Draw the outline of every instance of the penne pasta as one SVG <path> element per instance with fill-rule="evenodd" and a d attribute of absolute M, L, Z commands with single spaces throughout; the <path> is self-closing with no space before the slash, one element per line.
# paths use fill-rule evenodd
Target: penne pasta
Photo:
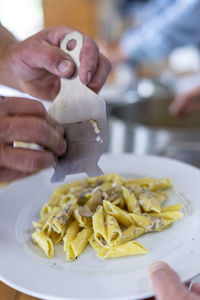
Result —
<path fill-rule="evenodd" d="M 54 248 L 52 240 L 42 231 L 38 230 L 32 234 L 32 238 L 35 243 L 42 249 L 44 253 L 48 258 L 52 258 L 54 254 Z"/>
<path fill-rule="evenodd" d="M 121 230 L 117 221 L 113 216 L 107 215 L 106 218 L 107 237 L 107 244 L 110 246 L 116 245 L 117 243 L 121 238 L 122 234 Z"/>
<path fill-rule="evenodd" d="M 64 245 L 63 247 L 65 252 L 69 251 L 69 247 L 71 242 L 74 240 L 77 235 L 79 231 L 79 224 L 75 221 L 73 221 L 69 226 L 67 229 L 65 236 L 63 237 Z"/>
<path fill-rule="evenodd" d="M 174 205 L 163 207 L 162 207 L 161 211 L 164 212 L 175 211 L 179 211 L 183 206 L 183 204 L 181 203 L 179 204 Z"/>
<path fill-rule="evenodd" d="M 132 225 L 122 232 L 122 236 L 120 240 L 118 240 L 117 244 L 122 244 L 128 242 L 137 238 L 145 233 L 145 229 L 142 227 L 138 227 L 134 225 Z"/>
<path fill-rule="evenodd" d="M 161 189 L 165 189 L 171 187 L 171 180 L 168 178 L 155 179 L 147 177 L 143 178 L 129 180 L 125 183 L 128 185 L 138 185 L 138 184 L 142 187 L 146 187 L 150 189 L 152 191 L 156 191 Z"/>
<path fill-rule="evenodd" d="M 80 215 L 79 206 L 77 205 L 75 205 L 73 212 L 74 219 L 77 221 L 81 228 L 82 227 L 90 227 L 92 226 L 92 222 L 90 217 L 84 217 Z"/>
<path fill-rule="evenodd" d="M 104 210 L 102 206 L 98 206 L 98 207 L 95 213 L 92 217 L 92 221 L 94 234 L 94 237 L 97 242 L 98 243 L 102 246 L 108 245 L 107 244 L 107 234 L 106 230 L 105 221 Z"/>
<path fill-rule="evenodd" d="M 123 244 L 122 244 L 109 248 L 104 248 L 100 250 L 97 254 L 99 258 L 105 259 L 110 258 L 115 258 L 124 256 L 137 255 L 146 254 L 150 252 L 143 246 L 137 242 L 131 241 Z"/>
<path fill-rule="evenodd" d="M 180 219 L 184 216 L 183 215 L 181 212 L 177 211 L 165 211 L 167 212 L 155 213 L 151 213 L 151 216 L 156 217 L 164 218 L 165 219 L 170 220 L 174 220 L 172 221 Z"/>
<path fill-rule="evenodd" d="M 155 193 L 153 196 L 153 194 L 150 190 L 146 189 L 144 189 L 141 193 L 139 197 L 139 203 L 141 207 L 144 212 L 160 212 L 161 210 L 161 204 L 159 200 L 159 199 L 156 198 Z"/>
<path fill-rule="evenodd" d="M 128 227 L 129 226 L 135 223 L 134 222 L 134 221 L 130 214 L 124 210 L 115 205 L 114 205 L 108 201 L 104 200 L 103 202 L 103 206 L 106 213 L 110 215 L 115 217 L 118 222 Z"/>
<path fill-rule="evenodd" d="M 78 255 L 79 256 L 86 246 L 88 242 L 89 238 L 90 237 L 92 233 L 92 229 L 88 227 L 89 228 L 85 228 L 80 231 L 75 238 L 70 244 L 69 246 L 69 250 L 67 253 L 67 260 L 70 261 L 77 259 Z"/>
<path fill-rule="evenodd" d="M 131 193 L 126 187 L 122 187 L 123 199 L 124 197 L 125 202 L 129 212 L 134 213 L 141 213 L 141 210 L 138 202 L 136 198 L 134 193 L 133 192 Z"/>
<path fill-rule="evenodd" d="M 52 230 L 52 224 L 53 220 L 56 216 L 59 211 L 60 211 L 60 207 L 53 207 L 53 208 L 47 219 L 44 224 L 42 230 L 43 231 L 49 236 Z"/>
<path fill-rule="evenodd" d="M 141 236 L 150 232 L 156 232 L 165 230 L 176 221 L 184 216 L 180 210 L 183 206 L 181 203 L 163 207 L 169 196 L 166 190 L 171 187 L 171 182 L 169 178 L 163 178 L 157 179 L 148 177 L 126 180 L 118 174 L 106 174 L 95 178 L 87 178 L 66 184 L 59 187 L 54 191 L 49 200 L 43 206 L 40 212 L 40 220 L 32 222 L 35 231 L 32 235 L 33 240 L 43 251 L 48 258 L 52 258 L 54 254 L 54 246 L 63 242 L 63 249 L 66 255 L 66 261 L 74 261 L 84 250 L 88 243 L 95 250 L 98 257 L 102 259 L 113 258 L 132 255 L 147 254 L 148 250 L 135 240 Z"/>
<path fill-rule="evenodd" d="M 163 218 L 157 216 L 145 215 L 138 215 L 132 214 L 132 216 L 137 225 L 145 229 L 146 232 L 150 232 L 161 231 L 165 229 L 171 225 L 173 221 L 174 220 L 167 220 Z"/>
<path fill-rule="evenodd" d="M 88 239 L 89 243 L 95 251 L 100 251 L 103 247 L 98 243 L 94 237 L 94 234 L 92 234 L 89 239 L 89 241 Z"/>

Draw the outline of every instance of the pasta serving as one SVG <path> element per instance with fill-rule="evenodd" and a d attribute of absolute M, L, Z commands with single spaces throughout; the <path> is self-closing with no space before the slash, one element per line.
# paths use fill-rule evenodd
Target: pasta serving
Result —
<path fill-rule="evenodd" d="M 168 194 L 166 190 L 171 187 L 171 181 L 167 178 L 156 179 L 150 178 L 145 178 L 126 180 L 116 174 L 109 174 L 94 178 L 89 178 L 62 185 L 55 190 L 50 199 L 42 208 L 40 214 L 41 218 L 39 222 L 33 222 L 33 225 L 36 230 L 32 235 L 33 240 L 43 251 L 48 258 L 54 257 L 54 246 L 62 242 L 67 261 L 74 261 L 82 252 L 87 245 L 89 243 L 97 253 L 97 256 L 102 259 L 133 255 L 145 254 L 149 252 L 144 246 L 134 240 L 144 234 L 161 231 L 169 227 L 176 220 L 182 218 L 183 214 L 180 211 L 182 204 L 178 204 L 169 206 L 163 206 L 168 198 Z"/>

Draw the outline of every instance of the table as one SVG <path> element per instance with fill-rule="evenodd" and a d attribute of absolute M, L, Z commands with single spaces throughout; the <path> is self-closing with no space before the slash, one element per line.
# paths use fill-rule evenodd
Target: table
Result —
<path fill-rule="evenodd" d="M 1 299 L 6 300 L 40 300 L 37 298 L 26 295 L 11 288 L 6 285 L 0 281 L 0 293 Z M 154 300 L 154 298 L 150 298 L 146 300 Z"/>
<path fill-rule="evenodd" d="M 11 288 L 6 285 L 0 281 L 0 298 L 4 300 L 38 300 L 40 299 L 36 298 L 26 295 Z"/>

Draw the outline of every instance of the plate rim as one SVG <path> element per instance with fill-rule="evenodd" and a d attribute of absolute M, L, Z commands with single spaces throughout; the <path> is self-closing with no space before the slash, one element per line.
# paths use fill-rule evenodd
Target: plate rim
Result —
<path fill-rule="evenodd" d="M 187 163 L 170 158 L 161 156 L 153 155 L 136 155 L 129 153 L 113 154 L 107 153 L 102 156 L 107 158 L 111 157 L 116 159 L 118 157 L 128 157 L 135 158 L 140 157 L 140 159 L 145 157 L 146 158 L 152 158 L 162 160 L 169 161 L 188 167 L 193 170 L 198 172 L 200 175 L 200 169 Z M 0 280 L 9 286 L 21 292 L 26 294 L 37 298 L 42 298 L 40 297 L 50 300 L 56 300 L 55 296 L 45 295 L 38 293 L 26 288 L 22 287 L 19 285 L 2 276 L 1 271 L 0 270 Z M 130 298 L 127 294 L 126 296 L 120 296 L 120 298 L 113 297 L 105 298 L 97 298 L 96 296 L 95 300 L 103 300 L 101 299 L 108 300 L 122 300 L 133 299 L 137 299 L 136 296 L 131 295 Z M 153 291 L 150 291 L 152 292 L 140 293 L 140 297 L 145 298 L 154 296 L 153 295 Z M 183 283 L 184 282 L 191 279 L 193 276 L 189 275 L 182 279 Z M 58 299 L 69 299 L 78 300 L 81 298 L 69 298 L 63 297 L 63 298 L 59 296 Z M 4 189 L 3 193 L 0 193 L 1 197 L 3 194 L 5 190 L 6 193 L 6 190 L 12 188 L 12 184 Z M 91 299 L 89 298 L 83 297 L 80 299 Z M 46 172 L 50 172 L 48 171 L 43 171 Z M 35 175 L 33 176 L 37 176 L 39 175 Z M 30 180 L 30 178 L 27 179 Z"/>

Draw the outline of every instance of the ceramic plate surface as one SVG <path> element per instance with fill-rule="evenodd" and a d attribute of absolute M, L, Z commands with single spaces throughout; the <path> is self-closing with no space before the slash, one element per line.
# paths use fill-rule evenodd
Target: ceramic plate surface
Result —
<path fill-rule="evenodd" d="M 105 173 L 118 173 L 126 178 L 148 176 L 157 178 L 162 177 L 170 177 L 174 186 L 170 194 L 168 205 L 180 202 L 184 202 L 184 218 L 179 220 L 168 229 L 162 232 L 148 234 L 136 239 L 141 243 L 151 252 L 147 255 L 127 257 L 107 260 L 100 260 L 93 249 L 88 247 L 75 262 L 66 262 L 61 246 L 57 246 L 55 258 L 51 260 L 45 258 L 42 252 L 31 240 L 31 235 L 33 231 L 32 220 L 39 218 L 39 212 L 42 206 L 46 202 L 53 191 L 59 185 L 49 183 L 53 171 L 45 171 L 29 178 L 13 184 L 1 191 L 0 198 L 0 279 L 7 284 L 20 291 L 39 298 L 52 300 L 81 299 L 108 299 L 118 300 L 139 299 L 151 296 L 152 292 L 148 282 L 147 270 L 151 263 L 157 261 L 164 261 L 170 264 L 179 274 L 184 282 L 200 272 L 200 236 L 199 232 L 200 224 L 200 170 L 191 166 L 174 160 L 153 156 L 136 156 L 128 154 L 115 156 L 111 155 L 104 155 L 101 159 L 100 164 Z M 69 176 L 66 181 L 73 181 L 84 177 L 84 175 Z"/>

